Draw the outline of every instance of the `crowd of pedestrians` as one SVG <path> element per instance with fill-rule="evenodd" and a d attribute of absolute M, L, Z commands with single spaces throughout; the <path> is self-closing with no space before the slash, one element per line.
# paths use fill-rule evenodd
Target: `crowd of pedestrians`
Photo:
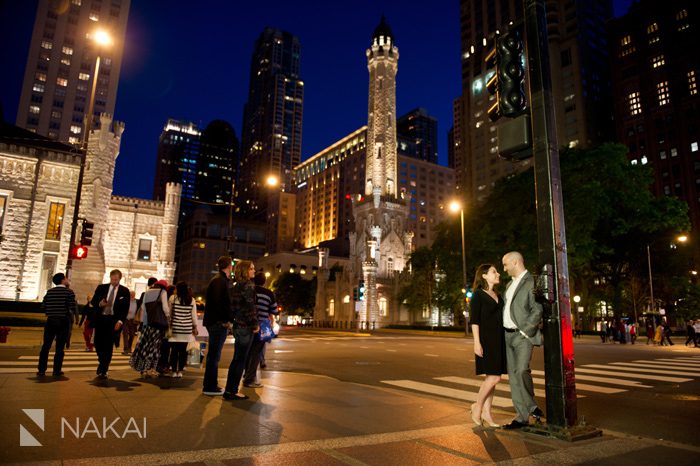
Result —
<path fill-rule="evenodd" d="M 82 311 L 79 322 L 75 294 L 70 288 L 70 281 L 62 272 L 53 276 L 54 287 L 46 293 L 42 305 L 47 316 L 36 376 L 46 376 L 49 352 L 55 341 L 53 376 L 62 376 L 63 359 L 73 324 L 82 325 L 86 351 L 96 351 L 98 359 L 97 378 L 107 379 L 114 348 L 122 343 L 124 355 L 130 355 L 129 365 L 144 378 L 169 375 L 180 379 L 187 364 L 189 348 L 196 349 L 199 356 L 197 318 L 197 307 L 192 291 L 184 281 L 170 287 L 166 280 L 148 279 L 148 289 L 137 299 L 134 292 L 119 284 L 123 274 L 118 270 L 112 270 L 109 282 L 98 286 Z M 265 274 L 256 274 L 254 263 L 240 260 L 233 269 L 231 257 L 221 256 L 217 262 L 218 272 L 210 281 L 207 288 L 203 324 L 209 333 L 202 394 L 233 400 L 249 398 L 240 391 L 241 380 L 246 387 L 262 388 L 257 376 L 258 367 L 265 367 L 265 345 L 273 336 L 272 330 L 278 312 L 274 293 L 265 287 Z M 224 343 L 229 333 L 235 337 L 234 355 L 230 363 L 225 389 L 219 387 L 218 368 Z"/>

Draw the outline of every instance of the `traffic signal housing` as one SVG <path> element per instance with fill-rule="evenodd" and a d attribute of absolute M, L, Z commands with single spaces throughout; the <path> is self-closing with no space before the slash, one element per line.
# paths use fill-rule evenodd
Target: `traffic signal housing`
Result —
<path fill-rule="evenodd" d="M 80 245 L 85 246 L 91 246 L 93 237 L 94 229 L 94 222 L 83 221 L 82 224 L 80 243 Z"/>
<path fill-rule="evenodd" d="M 496 39 L 495 57 L 496 61 L 496 74 L 498 78 L 498 104 L 500 112 L 504 116 L 513 118 L 519 116 L 527 109 L 527 105 L 524 87 L 525 71 L 523 62 L 524 58 L 524 48 L 519 29 L 512 28 Z"/>
<path fill-rule="evenodd" d="M 362 280 L 359 282 L 358 291 L 358 300 L 360 301 L 364 301 L 365 297 L 365 287 L 364 280 Z"/>
<path fill-rule="evenodd" d="M 86 246 L 78 244 L 79 245 L 75 245 L 71 248 L 70 253 L 69 253 L 72 259 L 77 260 L 85 259 L 88 255 L 88 249 Z"/>
<path fill-rule="evenodd" d="M 353 301 L 357 302 L 358 300 L 359 302 L 359 294 L 358 287 L 354 287 L 353 290 Z"/>

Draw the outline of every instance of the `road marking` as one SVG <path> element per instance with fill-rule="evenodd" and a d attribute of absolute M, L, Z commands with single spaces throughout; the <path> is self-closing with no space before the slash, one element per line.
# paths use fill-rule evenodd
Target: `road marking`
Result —
<path fill-rule="evenodd" d="M 295 351 L 293 350 L 274 350 L 275 353 L 292 353 Z"/>
<path fill-rule="evenodd" d="M 409 380 L 383 380 L 381 383 L 431 394 L 472 402 L 476 401 L 477 397 L 477 393 L 430 384 Z M 493 396 L 493 405 L 504 408 L 513 408 L 512 400 L 508 398 Z"/>
<path fill-rule="evenodd" d="M 580 367 L 575 369 L 577 373 L 583 373 L 621 377 L 635 378 L 649 380 L 681 383 L 694 380 L 674 377 L 651 375 L 647 375 L 632 373 L 628 374 L 619 372 L 590 369 Z"/>
<path fill-rule="evenodd" d="M 424 354 L 424 356 L 433 357 L 439 357 L 439 355 L 435 354 L 431 354 L 428 353 Z"/>
<path fill-rule="evenodd" d="M 449 376 L 445 377 L 437 377 L 433 379 L 462 385 L 477 387 L 480 387 L 484 380 L 479 380 L 453 376 Z M 496 386 L 496 391 L 512 392 L 508 383 L 502 383 L 497 385 Z M 540 389 L 534 389 L 535 395 L 541 397 L 545 397 L 545 391 Z"/>
<path fill-rule="evenodd" d="M 386 349 L 387 352 L 397 352 L 397 350 L 395 349 Z"/>
<path fill-rule="evenodd" d="M 577 392 L 580 390 L 608 394 L 623 393 L 629 390 L 621 389 L 591 385 L 576 382 L 576 386 Z M 545 379 L 541 378 L 533 377 L 533 384 L 540 385 L 546 385 Z M 507 381 L 509 376 L 504 374 L 502 378 Z M 581 395 L 580 397 L 586 397 Z"/>
<path fill-rule="evenodd" d="M 700 359 L 690 358 L 673 358 L 675 359 L 667 358 L 661 358 L 656 360 L 661 361 L 663 361 L 685 363 L 700 363 Z"/>
<path fill-rule="evenodd" d="M 674 362 L 660 361 L 656 361 L 634 360 L 633 363 L 643 364 L 647 366 L 672 367 L 676 367 L 685 369 L 689 369 L 700 368 L 700 364 L 685 362 Z"/>
<path fill-rule="evenodd" d="M 369 349 L 369 347 L 367 346 L 360 346 L 361 349 Z"/>
<path fill-rule="evenodd" d="M 638 388 L 653 388 L 653 386 L 648 385 L 644 385 L 637 381 L 623 380 L 612 380 L 608 378 L 584 375 L 579 374 L 576 368 L 575 379 L 578 380 L 585 380 L 589 381 L 598 382 L 610 385 L 615 385 L 628 386 Z M 544 371 L 532 370 L 532 374 L 536 375 L 545 376 Z"/>
<path fill-rule="evenodd" d="M 654 367 L 642 366 L 641 364 L 631 363 L 616 362 L 609 365 L 615 366 L 615 369 L 630 371 L 637 371 L 647 373 L 655 373 L 662 374 L 679 375 L 695 377 L 700 377 L 700 371 L 693 371 L 681 370 L 681 368 L 673 367 L 666 368 L 660 367 Z M 609 368 L 609 366 L 603 365 L 590 364 L 582 367 L 601 368 Z"/>

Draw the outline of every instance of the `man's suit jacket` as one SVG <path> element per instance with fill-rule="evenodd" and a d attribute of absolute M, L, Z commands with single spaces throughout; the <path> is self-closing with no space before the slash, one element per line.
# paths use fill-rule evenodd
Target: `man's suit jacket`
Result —
<path fill-rule="evenodd" d="M 116 294 L 112 308 L 115 320 L 125 322 L 128 313 L 130 302 L 130 293 L 127 287 L 119 285 Z M 109 291 L 111 285 L 109 283 L 98 285 L 91 301 L 91 305 L 95 308 L 98 320 L 102 314 L 103 308 L 99 307 L 99 303 L 104 299 L 107 299 Z"/>
<path fill-rule="evenodd" d="M 512 319 L 516 324 L 519 329 L 527 335 L 532 344 L 538 346 L 542 344 L 542 335 L 539 329 L 539 325 L 542 318 L 543 310 L 542 305 L 536 301 L 534 293 L 535 282 L 533 276 L 527 271 L 520 281 L 513 295 L 510 305 L 510 314 Z M 512 281 L 508 284 L 507 289 L 514 283 Z"/>

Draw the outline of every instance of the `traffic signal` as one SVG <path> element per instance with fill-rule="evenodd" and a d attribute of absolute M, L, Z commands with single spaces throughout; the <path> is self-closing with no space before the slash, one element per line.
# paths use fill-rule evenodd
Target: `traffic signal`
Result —
<path fill-rule="evenodd" d="M 359 302 L 359 294 L 358 287 L 354 287 L 353 290 L 353 301 L 357 302 L 358 300 Z"/>
<path fill-rule="evenodd" d="M 79 260 L 84 259 L 87 257 L 88 253 L 88 249 L 86 246 L 80 245 L 74 245 L 71 249 L 70 254 L 71 258 L 75 260 Z"/>
<path fill-rule="evenodd" d="M 89 246 L 92 244 L 92 240 L 94 229 L 94 222 L 83 221 L 81 233 L 80 244 L 84 246 Z"/>
<path fill-rule="evenodd" d="M 496 40 L 496 74 L 498 78 L 498 106 L 502 115 L 511 118 L 519 116 L 527 109 L 524 87 L 525 71 L 523 63 L 524 53 L 523 41 L 518 29 L 510 29 L 504 34 L 499 36 Z"/>
<path fill-rule="evenodd" d="M 362 279 L 359 283 L 358 292 L 358 300 L 360 301 L 364 301 L 365 289 L 365 285 L 363 280 Z"/>

